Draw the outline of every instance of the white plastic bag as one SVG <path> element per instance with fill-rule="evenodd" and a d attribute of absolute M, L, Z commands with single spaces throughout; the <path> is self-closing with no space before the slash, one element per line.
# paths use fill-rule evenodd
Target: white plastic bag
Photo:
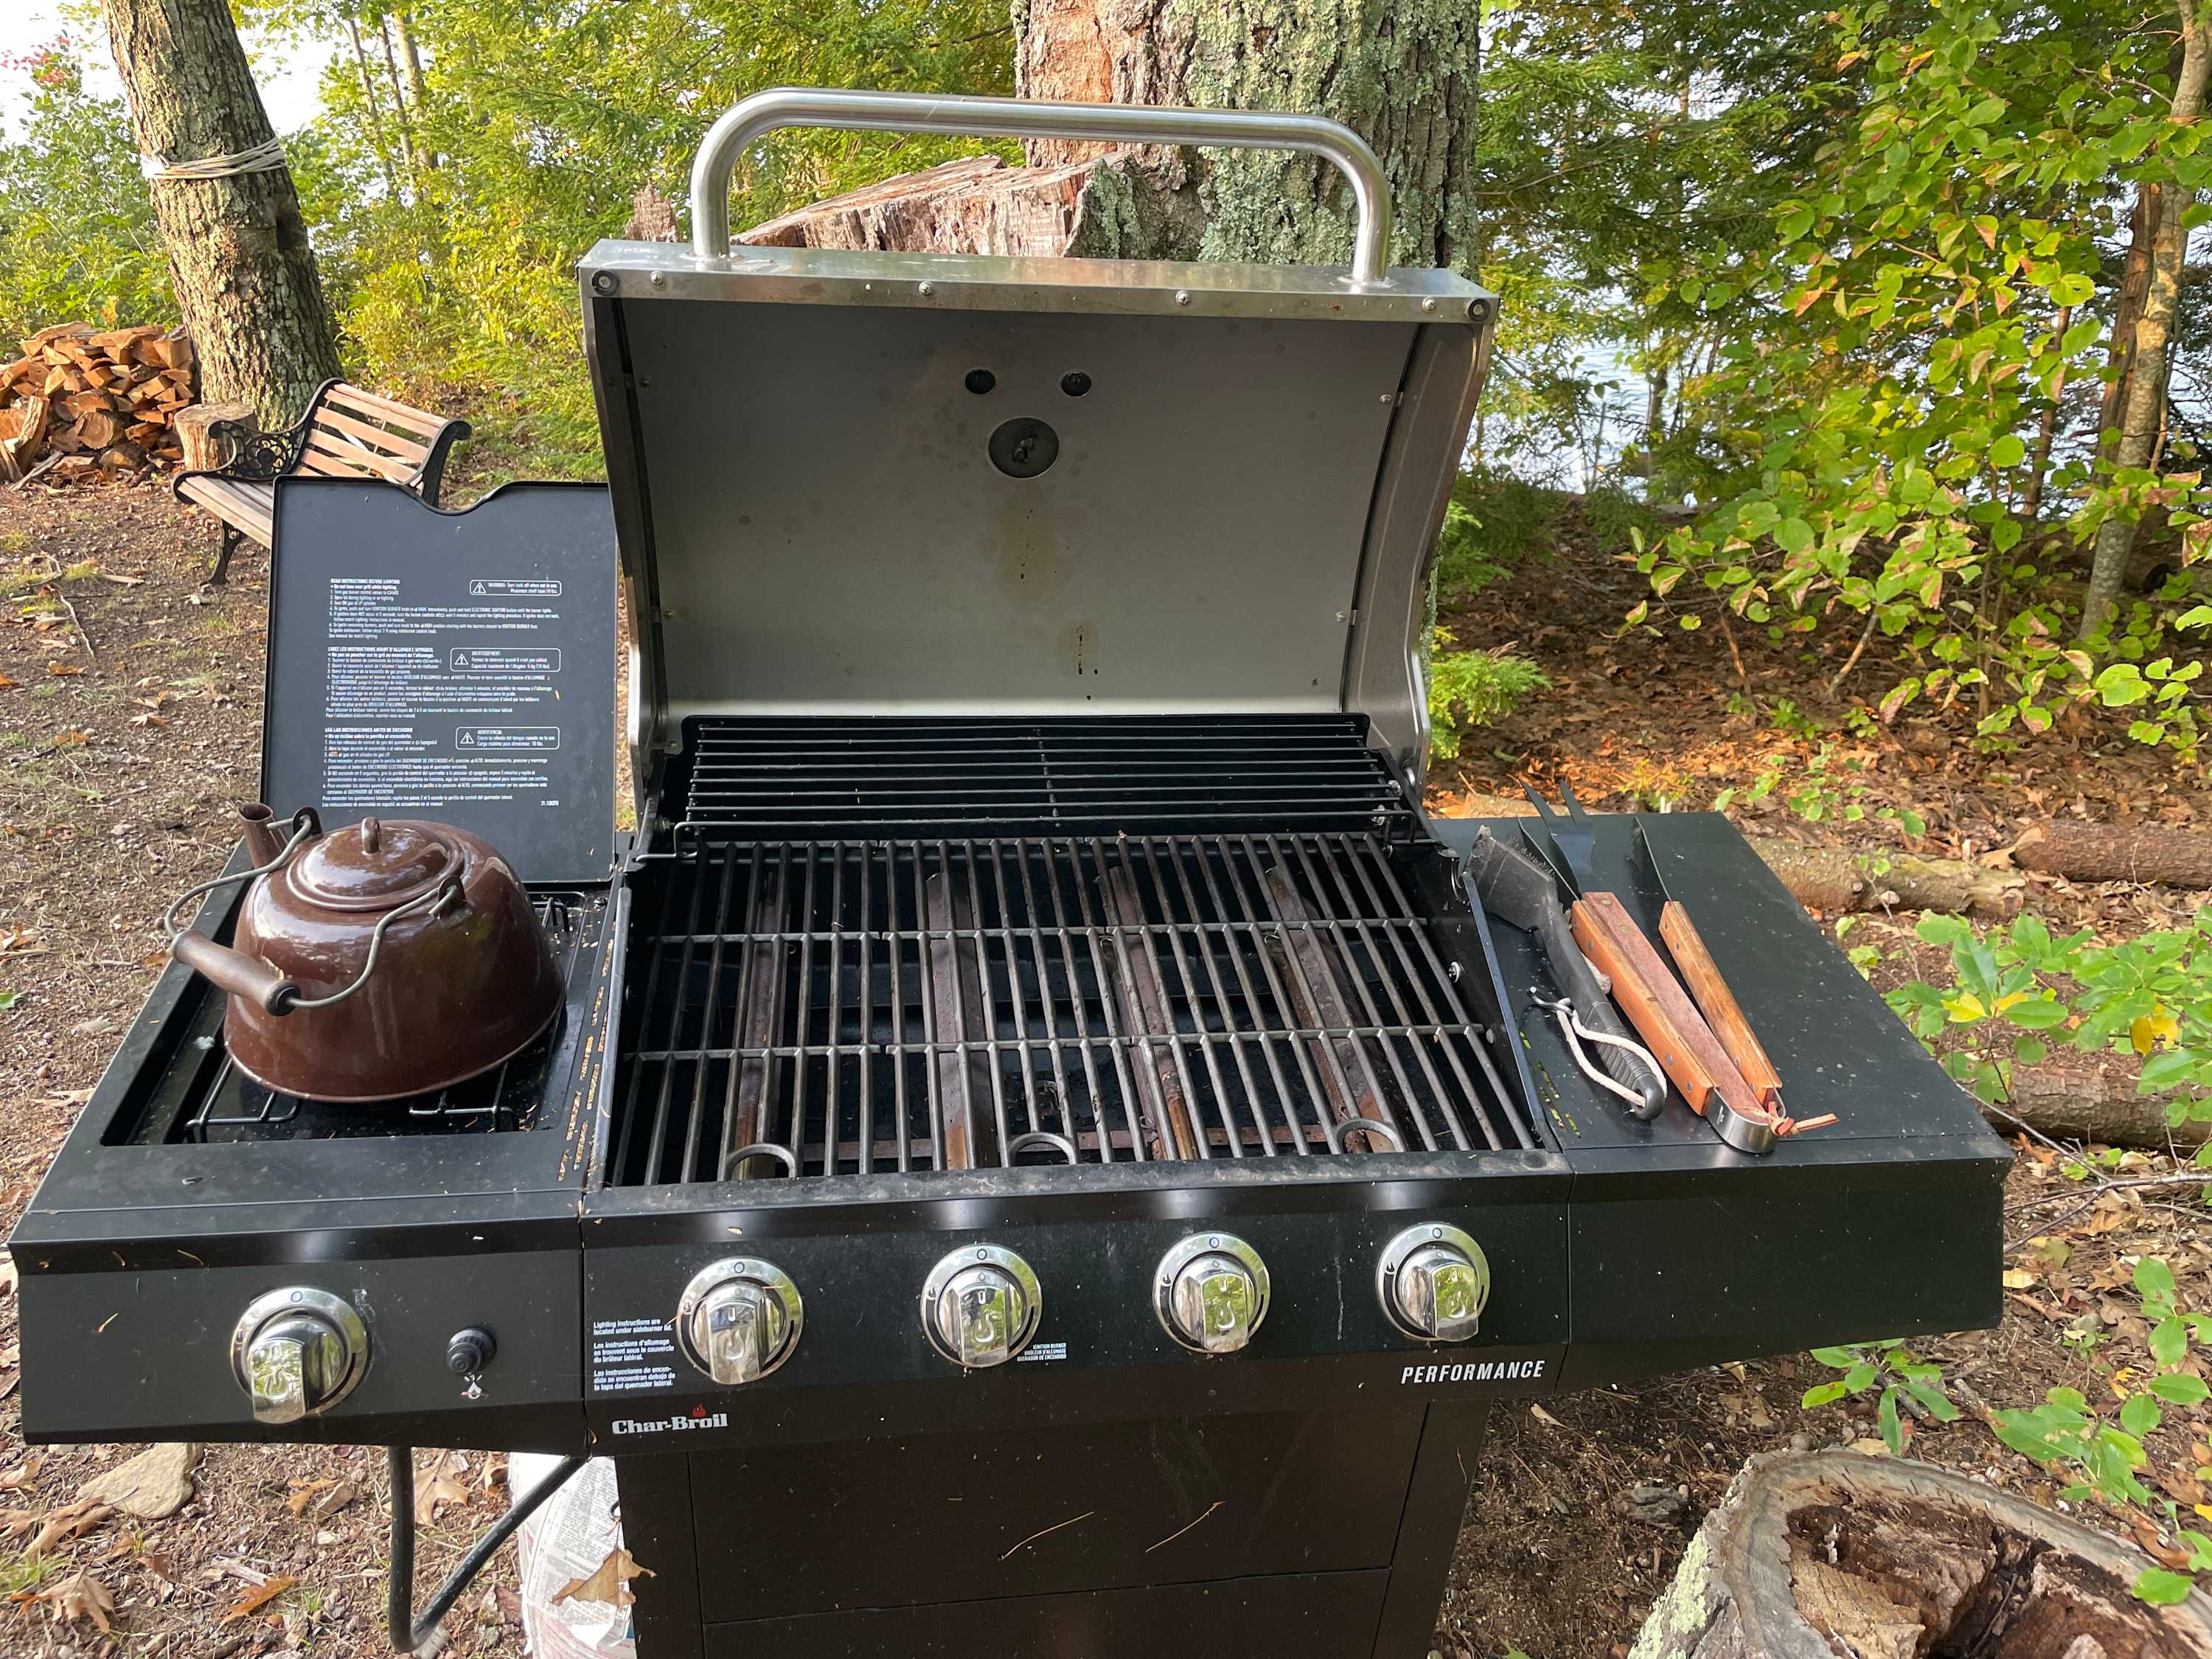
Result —
<path fill-rule="evenodd" d="M 611 1459 L 592 1458 L 524 1522 L 517 1534 L 521 1615 L 528 1652 L 536 1659 L 635 1659 L 636 1648 L 629 1612 L 603 1601 L 551 1599 L 564 1585 L 591 1577 L 623 1542 L 617 1512 L 616 1474 Z M 561 1460 L 554 1455 L 517 1452 L 508 1462 L 509 1501 L 519 1501 L 547 1478 Z"/>

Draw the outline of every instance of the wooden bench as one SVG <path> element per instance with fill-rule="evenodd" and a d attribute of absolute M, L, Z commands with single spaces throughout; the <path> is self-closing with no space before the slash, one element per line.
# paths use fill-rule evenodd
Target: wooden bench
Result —
<path fill-rule="evenodd" d="M 179 472 L 172 482 L 174 496 L 212 513 L 222 526 L 222 544 L 210 581 L 223 583 L 232 555 L 242 539 L 250 538 L 266 549 L 272 545 L 275 480 L 280 477 L 311 475 L 380 479 L 403 485 L 435 507 L 451 447 L 472 434 L 467 422 L 440 417 L 336 380 L 319 386 L 300 422 L 284 431 L 258 434 L 233 421 L 210 422 L 210 435 L 225 437 L 232 445 L 230 457 L 219 469 Z"/>

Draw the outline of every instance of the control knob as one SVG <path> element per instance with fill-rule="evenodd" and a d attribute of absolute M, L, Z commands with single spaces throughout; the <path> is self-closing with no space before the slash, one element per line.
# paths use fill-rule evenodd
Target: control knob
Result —
<path fill-rule="evenodd" d="M 934 1348 L 967 1370 L 986 1369 L 1008 1363 L 1024 1351 L 1036 1332 L 1042 1307 L 1038 1278 L 1021 1255 L 1000 1247 L 978 1243 L 957 1249 L 937 1263 L 925 1280 L 921 1306 L 923 1328 Z"/>
<path fill-rule="evenodd" d="M 274 1425 L 292 1425 L 341 1401 L 357 1385 L 369 1364 L 369 1340 L 364 1322 L 353 1305 L 334 1294 L 310 1287 L 289 1287 L 268 1292 L 251 1304 L 234 1330 L 230 1356 L 235 1377 L 249 1395 L 255 1420 Z"/>
<path fill-rule="evenodd" d="M 690 1363 L 719 1386 L 733 1387 L 759 1380 L 780 1366 L 795 1348 L 804 1325 L 804 1303 L 793 1281 L 774 1264 L 754 1258 L 726 1258 L 708 1265 L 692 1278 L 680 1297 L 675 1326 L 678 1344 Z"/>
<path fill-rule="evenodd" d="M 1226 1354 L 1243 1350 L 1264 1321 L 1269 1304 L 1270 1278 L 1261 1256 L 1248 1243 L 1228 1234 L 1200 1234 L 1183 1238 L 1164 1256 L 1155 1275 L 1155 1310 L 1163 1326 L 1177 1342 L 1203 1354 Z"/>
<path fill-rule="evenodd" d="M 1452 1343 L 1474 1338 L 1491 1289 L 1491 1272 L 1483 1250 L 1466 1231 L 1449 1224 L 1426 1224 L 1401 1231 L 1385 1249 L 1378 1267 L 1377 1291 L 1384 1311 L 1396 1327 L 1408 1335 L 1422 1340 Z"/>

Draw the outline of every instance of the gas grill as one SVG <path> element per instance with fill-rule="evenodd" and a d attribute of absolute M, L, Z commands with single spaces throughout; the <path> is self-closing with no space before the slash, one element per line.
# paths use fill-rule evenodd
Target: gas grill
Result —
<path fill-rule="evenodd" d="M 582 265 L 586 339 L 634 639 L 629 747 L 637 828 L 603 878 L 520 865 L 553 939 L 566 1001 L 548 1036 L 494 1073 L 411 1102 L 343 1108 L 268 1095 L 227 1063 L 217 992 L 167 971 L 15 1232 L 30 1438 L 279 1439 L 511 1448 L 616 1458 L 644 1656 L 1055 1653 L 1425 1652 L 1490 1402 L 1825 1343 L 1996 1321 L 2004 1147 L 1727 824 L 1710 814 L 1584 819 L 1576 858 L 1649 931 L 1668 898 L 1688 907 L 1802 1115 L 1839 1120 L 1759 1158 L 1733 1150 L 1679 1098 L 1646 1121 L 1589 1080 L 1545 1011 L 1559 981 L 1538 937 L 1485 913 L 1467 859 L 1480 826 L 1427 817 L 1421 642 L 1428 562 L 1480 385 L 1492 298 L 1447 272 L 1382 270 L 1389 207 L 1374 158 L 1343 128 L 1303 118 L 785 91 L 747 100 L 710 133 L 695 180 L 696 248 L 605 242 Z M 1360 212 L 1353 270 L 727 248 L 720 204 L 733 158 L 769 126 L 805 123 L 1305 149 L 1348 172 Z M 356 1343 L 347 1385 L 289 1421 L 256 1421 L 233 1347 L 242 1314 L 286 1297 Z M 403 505 L 473 562 L 531 545 L 497 498 L 459 520 Z M 237 890 L 221 889 L 196 926 L 226 939 Z M 279 522 L 331 491 L 280 485 Z"/>

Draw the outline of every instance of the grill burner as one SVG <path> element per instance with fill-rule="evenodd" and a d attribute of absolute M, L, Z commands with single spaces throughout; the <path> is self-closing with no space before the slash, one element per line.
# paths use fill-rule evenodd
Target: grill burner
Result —
<path fill-rule="evenodd" d="M 574 1045 L 568 1019 L 562 1016 L 540 1039 L 495 1069 L 438 1091 L 371 1104 L 336 1104 L 274 1091 L 246 1077 L 232 1061 L 222 1043 L 224 998 L 211 993 L 193 1010 L 191 1030 L 121 1142 L 139 1145 L 517 1131 L 536 1126 L 557 1064 L 562 1075 Z M 568 994 L 573 996 L 580 964 L 589 963 L 605 927 L 605 901 L 601 895 L 567 892 L 533 895 L 534 905 Z"/>
<path fill-rule="evenodd" d="M 1333 1152 L 1526 1147 L 1534 1144 L 1399 872 L 1404 852 L 1368 835 L 1253 833 L 1121 837 L 736 843 L 659 868 L 636 912 L 659 920 L 634 951 L 609 1179 L 616 1184 L 1036 1164 L 1307 1155 Z"/>

